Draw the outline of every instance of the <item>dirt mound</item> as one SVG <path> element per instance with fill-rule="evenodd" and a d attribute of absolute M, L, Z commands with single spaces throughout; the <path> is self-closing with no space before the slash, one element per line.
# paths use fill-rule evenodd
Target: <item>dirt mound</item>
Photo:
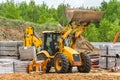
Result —
<path fill-rule="evenodd" d="M 89 73 L 75 73 L 77 72 L 73 73 L 62 74 L 52 73 L 47 74 L 47 73 L 38 72 L 27 74 L 29 73 L 18 73 L 6 74 L 0 75 L 0 80 L 120 80 L 120 73 L 107 73 L 109 72 L 104 70 L 98 69 L 99 70 L 94 69 Z M 94 71 L 98 71 L 96 72 L 94 74 Z"/>
<path fill-rule="evenodd" d="M 57 30 L 61 29 L 61 25 L 56 23 L 56 24 L 51 23 L 39 24 L 34 23 L 30 22 L 26 22 L 21 20 L 16 20 L 4 18 L 0 16 L 0 41 L 3 40 L 14 40 L 12 41 L 17 40 L 23 40 L 24 36 L 23 36 L 25 31 L 22 30 L 25 30 L 26 25 L 27 26 L 33 26 L 35 31 L 35 32 L 40 33 L 42 33 L 42 31 L 49 30 Z"/>
<path fill-rule="evenodd" d="M 14 40 L 12 41 L 19 40 L 23 40 L 24 34 L 24 32 L 22 28 L 15 28 L 11 27 L 1 26 L 0 29 L 0 40 Z"/>

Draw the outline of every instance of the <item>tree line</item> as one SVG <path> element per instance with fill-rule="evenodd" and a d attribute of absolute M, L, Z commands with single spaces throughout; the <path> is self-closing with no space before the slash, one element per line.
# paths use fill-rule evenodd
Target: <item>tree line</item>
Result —
<path fill-rule="evenodd" d="M 15 0 L 6 0 L 6 2 L 4 2 L 0 3 L 0 16 L 7 18 L 28 21 L 40 24 L 51 23 L 57 24 L 61 24 L 61 25 L 65 26 L 67 24 L 67 20 L 65 16 L 63 14 L 63 8 L 70 8 L 70 5 L 68 4 L 61 4 L 56 8 L 52 7 L 49 8 L 44 2 L 40 5 L 36 5 L 34 0 L 32 0 L 28 3 L 24 1 L 20 3 L 15 4 L 14 1 Z M 94 9 L 98 11 L 103 11 L 104 13 L 104 15 L 100 23 L 98 24 L 91 23 L 87 30 L 84 32 L 83 36 L 85 36 L 89 41 L 98 42 L 109 42 L 113 41 L 114 38 L 116 33 L 119 32 L 120 32 L 120 2 L 117 0 L 111 0 L 108 2 L 106 2 L 103 0 L 100 7 L 92 7 L 89 9 Z M 79 8 L 81 9 L 85 9 L 85 8 L 80 6 Z M 63 21 L 63 16 L 64 18 L 64 22 Z"/>

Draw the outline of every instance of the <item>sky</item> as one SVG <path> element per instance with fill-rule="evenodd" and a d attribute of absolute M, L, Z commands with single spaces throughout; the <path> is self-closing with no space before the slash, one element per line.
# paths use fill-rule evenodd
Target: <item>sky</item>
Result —
<path fill-rule="evenodd" d="M 68 4 L 67 3 L 70 5 L 72 6 L 70 7 L 78 7 L 82 6 L 86 7 L 90 7 L 94 6 L 95 7 L 100 6 L 100 5 L 103 0 L 34 0 L 36 3 L 37 4 L 42 4 L 43 2 L 44 1 L 49 7 L 53 6 L 53 7 L 57 8 L 58 5 L 64 2 L 64 4 Z M 29 0 L 13 0 L 16 2 L 14 3 L 19 3 L 23 1 L 26 1 L 28 3 L 31 1 Z M 0 2 L 4 2 L 7 0 L 0 0 Z M 107 1 L 107 2 L 111 0 L 105 0 L 103 1 Z"/>

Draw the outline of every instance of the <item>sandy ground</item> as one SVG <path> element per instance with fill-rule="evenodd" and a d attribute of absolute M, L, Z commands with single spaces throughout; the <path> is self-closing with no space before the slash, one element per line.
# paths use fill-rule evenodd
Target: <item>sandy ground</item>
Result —
<path fill-rule="evenodd" d="M 52 73 L 35 72 L 31 73 L 27 74 L 29 73 L 16 73 L 2 74 L 0 76 L 0 80 L 120 80 L 120 72 L 111 72 L 106 70 L 98 69 L 92 69 L 90 73 L 80 73 L 76 72 L 63 74 L 60 73 L 60 74 L 52 72 Z"/>

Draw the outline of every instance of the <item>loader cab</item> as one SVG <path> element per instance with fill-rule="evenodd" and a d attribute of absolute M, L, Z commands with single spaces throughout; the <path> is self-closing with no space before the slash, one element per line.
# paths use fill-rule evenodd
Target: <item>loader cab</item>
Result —
<path fill-rule="evenodd" d="M 53 31 L 45 31 L 44 30 L 43 35 L 44 47 L 43 45 L 44 50 L 48 51 L 50 54 L 50 56 L 54 55 L 58 50 L 58 46 L 60 37 L 60 33 L 57 33 Z"/>

